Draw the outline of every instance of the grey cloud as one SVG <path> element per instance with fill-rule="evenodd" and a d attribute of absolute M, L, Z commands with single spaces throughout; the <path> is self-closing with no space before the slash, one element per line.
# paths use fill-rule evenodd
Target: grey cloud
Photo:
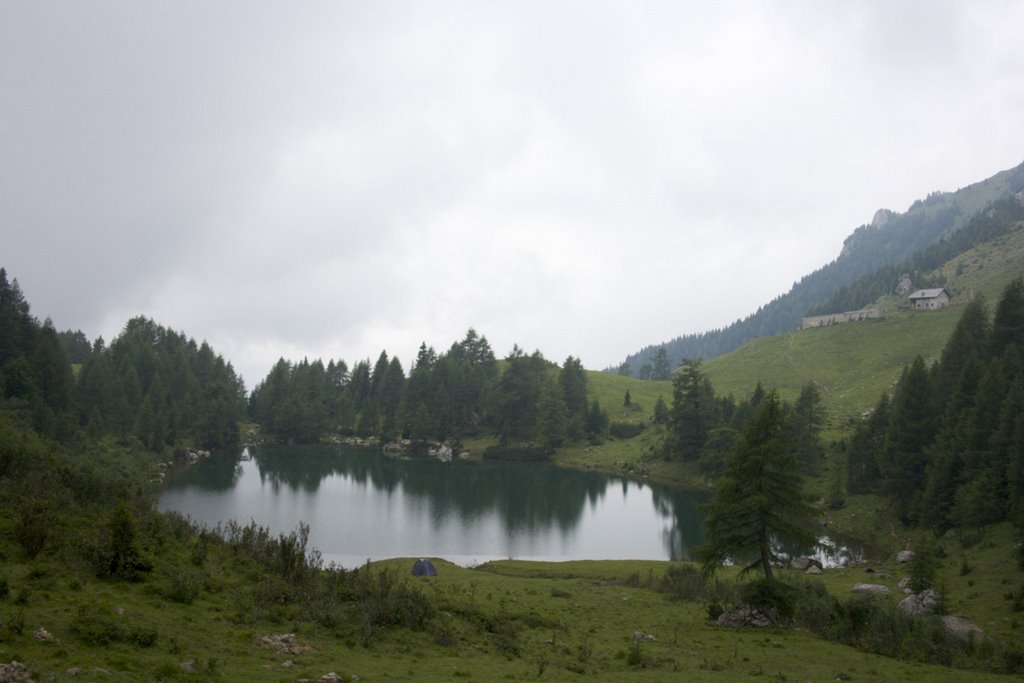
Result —
<path fill-rule="evenodd" d="M 592 368 L 613 363 L 642 344 L 730 323 L 835 256 L 844 236 L 882 205 L 899 210 L 933 189 L 954 189 L 1021 162 L 1024 49 L 1013 33 L 1024 17 L 1017 3 L 750 3 L 530 4 L 473 2 L 413 3 L 134 3 L 113 1 L 83 4 L 35 2 L 8 6 L 0 32 L 0 150 L 0 261 L 23 285 L 37 313 L 91 334 L 114 335 L 129 315 L 144 314 L 215 344 L 255 383 L 279 355 L 375 356 L 382 347 L 408 360 L 421 340 L 444 348 L 472 324 L 504 354 L 515 342 L 559 360 L 577 354 Z"/>

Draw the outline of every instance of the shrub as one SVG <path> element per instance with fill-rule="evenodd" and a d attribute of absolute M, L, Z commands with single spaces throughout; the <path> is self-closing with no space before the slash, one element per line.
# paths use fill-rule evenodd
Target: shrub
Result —
<path fill-rule="evenodd" d="M 628 439 L 636 436 L 643 432 L 644 428 L 643 424 L 617 422 L 610 424 L 610 433 L 614 438 Z"/>
<path fill-rule="evenodd" d="M 794 603 L 793 620 L 798 625 L 820 635 L 826 634 L 840 616 L 841 610 L 839 603 L 828 591 L 824 583 L 817 581 L 800 581 L 794 584 L 794 591 L 795 599 Z"/>
<path fill-rule="evenodd" d="M 71 633 L 85 644 L 92 646 L 104 646 L 124 640 L 127 636 L 127 632 L 122 625 L 117 622 L 112 611 L 108 608 L 93 604 L 80 606 L 70 626 Z"/>
<path fill-rule="evenodd" d="M 926 537 L 916 546 L 914 554 L 908 565 L 909 587 L 913 592 L 919 592 L 933 587 L 934 582 L 939 563 L 938 549 L 934 541 Z"/>
<path fill-rule="evenodd" d="M 706 599 L 708 592 L 706 582 L 699 569 L 690 564 L 672 564 L 667 569 L 659 584 L 659 590 L 673 599 L 688 600 L 692 601 Z"/>
<path fill-rule="evenodd" d="M 784 619 L 789 619 L 793 617 L 796 600 L 796 591 L 793 587 L 778 581 L 770 581 L 762 579 L 745 584 L 741 590 L 741 600 L 745 603 L 755 607 L 773 609 Z"/>
<path fill-rule="evenodd" d="M 29 560 L 34 560 L 43 549 L 51 531 L 51 515 L 47 505 L 38 501 L 25 500 L 19 505 L 14 535 Z"/>
<path fill-rule="evenodd" d="M 162 595 L 167 599 L 180 604 L 191 604 L 198 596 L 201 590 L 201 580 L 197 575 L 186 570 L 179 570 L 168 575 L 161 591 Z"/>
<path fill-rule="evenodd" d="M 122 499 L 114 506 L 108 524 L 108 533 L 106 541 L 97 552 L 96 563 L 96 572 L 98 576 L 131 580 L 137 580 L 141 573 L 152 571 L 152 563 L 137 546 L 135 538 L 135 522 L 134 515 L 127 501 Z"/>
<path fill-rule="evenodd" d="M 9 637 L 14 637 L 22 635 L 24 631 L 25 620 L 24 609 L 19 607 L 7 620 L 4 626 Z"/>
<path fill-rule="evenodd" d="M 706 610 L 707 616 L 709 621 L 716 621 L 723 614 L 725 610 L 722 604 L 717 599 L 708 603 Z"/>

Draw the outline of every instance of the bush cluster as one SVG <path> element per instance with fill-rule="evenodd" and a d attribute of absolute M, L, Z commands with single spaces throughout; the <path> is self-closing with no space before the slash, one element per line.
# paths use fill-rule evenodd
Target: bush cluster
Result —
<path fill-rule="evenodd" d="M 610 435 L 616 438 L 627 439 L 632 438 L 642 433 L 644 429 L 644 425 L 639 423 L 635 423 L 615 422 L 610 425 Z"/>

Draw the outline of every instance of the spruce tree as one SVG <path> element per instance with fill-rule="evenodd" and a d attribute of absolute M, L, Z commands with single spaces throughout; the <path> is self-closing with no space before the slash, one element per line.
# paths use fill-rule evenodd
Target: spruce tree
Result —
<path fill-rule="evenodd" d="M 741 570 L 741 576 L 760 569 L 768 582 L 774 579 L 772 564 L 778 558 L 773 547 L 780 543 L 814 544 L 816 538 L 801 524 L 814 513 L 803 493 L 802 482 L 791 447 L 791 426 L 783 405 L 774 389 L 766 395 L 758 410 L 744 429 L 738 446 L 727 459 L 725 473 L 717 482 L 714 496 L 708 506 L 705 521 L 706 545 L 695 548 L 695 556 L 701 561 L 705 575 L 710 575 L 727 560 L 749 563 Z"/>
<path fill-rule="evenodd" d="M 1015 345 L 1019 348 L 1024 348 L 1024 278 L 1018 277 L 1009 284 L 1004 290 L 997 305 L 992 327 L 991 342 L 992 355 L 1001 356 L 1010 345 Z"/>
<path fill-rule="evenodd" d="M 570 441 L 576 441 L 583 436 L 587 418 L 588 405 L 587 396 L 587 380 L 585 371 L 579 359 L 569 356 L 565 361 L 558 375 L 558 382 L 561 390 L 566 416 L 566 433 Z"/>
<path fill-rule="evenodd" d="M 922 357 L 918 356 L 904 375 L 897 388 L 892 402 L 881 468 L 888 491 L 895 501 L 899 514 L 905 519 L 916 506 L 925 483 L 925 470 L 927 463 L 925 451 L 934 438 L 936 423 L 932 385 Z"/>
<path fill-rule="evenodd" d="M 793 422 L 796 452 L 799 461 L 808 472 L 814 473 L 824 456 L 824 449 L 820 442 L 820 433 L 824 425 L 825 415 L 825 409 L 819 392 L 812 382 L 804 385 L 794 407 L 793 414 Z"/>
<path fill-rule="evenodd" d="M 690 461 L 699 459 L 710 430 L 717 425 L 715 397 L 710 381 L 701 368 L 701 362 L 693 360 L 685 360 L 673 379 L 673 402 L 669 418 L 669 427 L 670 436 L 669 447 L 672 453 L 680 459 Z"/>

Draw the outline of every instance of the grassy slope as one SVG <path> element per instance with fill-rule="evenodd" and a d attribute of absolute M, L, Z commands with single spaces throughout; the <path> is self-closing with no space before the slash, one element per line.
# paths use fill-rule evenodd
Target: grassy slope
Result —
<path fill-rule="evenodd" d="M 950 308 L 939 311 L 917 312 L 908 310 L 904 300 L 886 296 L 876 304 L 886 312 L 886 319 L 813 329 L 753 340 L 736 351 L 704 364 L 717 393 L 742 398 L 749 395 L 759 380 L 768 388 L 777 388 L 784 398 L 794 400 L 805 383 L 814 382 L 820 389 L 830 419 L 825 441 L 844 435 L 855 418 L 874 405 L 882 393 L 891 389 L 903 370 L 919 353 L 927 360 L 937 359 L 968 298 L 981 293 L 993 307 L 1007 282 L 1024 274 L 1024 226 L 1014 233 L 965 253 L 942 268 L 955 301 Z M 560 465 L 650 476 L 664 482 L 695 487 L 704 485 L 693 470 L 664 463 L 655 453 L 662 436 L 659 428 L 649 427 L 641 436 L 625 440 L 611 439 L 599 447 L 580 446 L 561 450 L 555 460 Z M 649 423 L 658 396 L 671 405 L 671 382 L 649 382 L 593 371 L 588 373 L 588 394 L 606 409 L 612 422 Z M 627 389 L 631 395 L 633 409 L 622 406 Z"/>
<path fill-rule="evenodd" d="M 887 659 L 821 640 L 808 632 L 780 629 L 732 631 L 708 624 L 702 602 L 671 602 L 653 588 L 669 564 L 662 562 L 605 562 L 527 563 L 505 560 L 469 570 L 438 560 L 439 577 L 412 580 L 441 611 L 436 618 L 445 632 L 447 645 L 438 644 L 430 630 L 385 629 L 368 647 L 358 643 L 358 624 L 340 624 L 332 628 L 295 622 L 287 617 L 253 623 L 239 611 L 237 597 L 250 579 L 243 566 L 219 550 L 210 554 L 203 568 L 207 587 L 190 606 L 171 602 L 161 596 L 167 577 L 158 573 L 137 584 L 101 581 L 47 553 L 32 564 L 19 559 L 17 549 L 5 542 L 5 573 L 12 592 L 0 601 L 0 616 L 6 625 L 20 609 L 26 626 L 20 635 L 4 630 L 0 636 L 0 661 L 23 660 L 38 680 L 81 680 L 66 670 L 79 666 L 91 681 L 169 680 L 284 681 L 316 679 L 330 671 L 365 681 L 413 681 L 576 680 L 633 681 L 816 680 L 890 681 L 894 680 L 985 681 L 1009 678 Z M 117 624 L 157 631 L 157 641 L 147 648 L 131 644 L 85 645 L 70 627 L 82 604 L 105 613 Z M 846 595 L 853 583 L 869 578 L 862 570 L 830 570 L 821 578 L 835 595 Z M 307 652 L 286 655 L 259 644 L 261 636 L 294 632 Z M 158 564 L 189 567 L 186 549 L 166 547 Z M 642 664 L 636 667 L 628 662 L 636 631 L 652 634 L 657 640 L 641 644 Z M 413 559 L 395 559 L 375 564 L 406 578 Z M 1011 631 L 1009 608 L 1004 600 L 989 613 L 1007 626 L 989 631 Z M 978 580 L 992 580 L 991 564 L 974 558 Z M 41 643 L 32 633 L 43 625 L 57 640 Z M 957 557 L 949 559 L 943 575 L 953 572 Z M 189 674 L 181 666 L 189 661 L 197 671 Z M 894 586 L 897 575 L 882 582 Z M 965 594 L 964 606 L 976 604 Z"/>
<path fill-rule="evenodd" d="M 775 337 L 756 339 L 735 352 L 708 362 L 705 367 L 717 392 L 741 397 L 749 394 L 757 381 L 778 389 L 784 397 L 793 399 L 806 382 L 814 382 L 820 389 L 834 425 L 838 426 L 875 404 L 882 392 L 888 390 L 899 377 L 903 367 L 919 354 L 927 360 L 936 359 L 958 320 L 964 305 L 971 295 L 982 294 L 993 305 L 1008 282 L 1024 273 L 1024 229 L 967 252 L 942 268 L 954 297 L 953 306 L 941 311 L 915 312 L 906 310 L 904 302 L 889 296 L 877 303 L 886 311 L 887 319 L 805 330 Z"/>

